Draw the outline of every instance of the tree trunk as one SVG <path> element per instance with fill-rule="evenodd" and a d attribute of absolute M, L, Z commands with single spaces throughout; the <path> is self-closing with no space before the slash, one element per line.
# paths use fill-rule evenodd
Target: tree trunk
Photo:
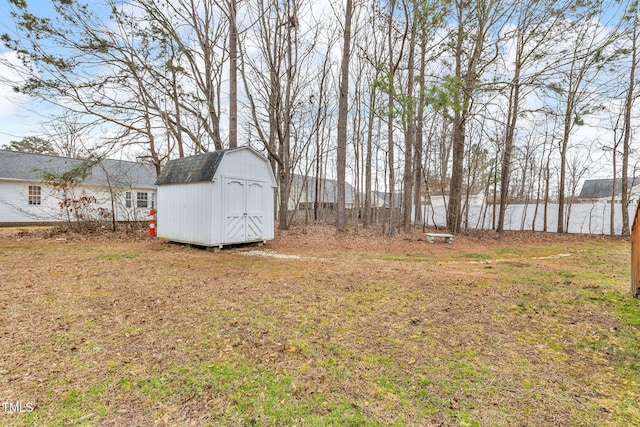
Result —
<path fill-rule="evenodd" d="M 414 2 L 413 14 L 410 37 L 408 63 L 407 61 L 408 72 L 407 91 L 405 107 L 406 126 L 405 139 L 405 151 L 403 183 L 403 228 L 405 232 L 409 232 L 411 228 L 411 217 L 413 196 L 414 178 L 414 172 L 413 168 L 414 164 L 413 152 L 414 150 L 416 129 L 414 101 L 414 71 L 417 17 Z M 409 18 L 407 13 L 407 20 Z"/>
<path fill-rule="evenodd" d="M 616 207 L 615 199 L 617 187 L 617 177 L 616 179 L 617 171 L 617 143 L 615 143 L 612 152 L 613 157 L 612 158 L 613 173 L 612 186 L 610 213 L 610 236 L 615 236 L 615 205 Z"/>
<path fill-rule="evenodd" d="M 419 92 L 418 107 L 416 113 L 416 122 L 414 164 L 414 186 L 415 223 L 423 223 L 422 196 L 422 191 L 423 171 L 422 162 L 424 146 L 423 145 L 423 138 L 424 116 L 426 105 L 426 84 L 424 75 L 426 71 L 426 53 L 427 45 L 426 32 L 421 32 L 420 55 L 420 68 L 418 80 Z"/>
<path fill-rule="evenodd" d="M 632 110 L 634 101 L 635 83 L 635 74 L 637 66 L 637 51 L 638 23 L 639 19 L 637 15 L 634 15 L 631 61 L 631 66 L 629 76 L 629 85 L 625 102 L 623 143 L 621 201 L 623 225 L 622 226 L 622 235 L 627 237 L 630 233 L 630 224 L 628 212 L 629 199 L 628 176 L 629 154 L 630 156 Z"/>
<path fill-rule="evenodd" d="M 388 55 L 389 53 L 388 64 L 389 68 L 388 73 L 388 100 L 387 129 L 388 151 L 389 187 L 389 230 L 388 234 L 393 237 L 396 233 L 395 222 L 396 222 L 395 207 L 395 168 L 393 128 L 394 114 L 394 99 L 393 92 L 395 72 L 395 65 L 393 59 L 393 39 L 392 35 L 393 27 L 393 19 L 395 8 L 395 0 L 390 0 L 389 5 L 390 8 L 388 22 Z"/>
<path fill-rule="evenodd" d="M 345 23 L 343 37 L 343 53 L 342 57 L 339 99 L 337 149 L 337 218 L 336 227 L 337 231 L 346 231 L 346 226 L 345 185 L 346 163 L 347 127 L 348 101 L 349 81 L 349 68 L 351 37 L 351 24 L 353 9 L 353 4 L 352 0 L 346 0 Z"/>
<path fill-rule="evenodd" d="M 519 110 L 519 98 L 520 84 L 519 80 L 520 72 L 520 63 L 516 60 L 515 72 L 511 87 L 509 101 L 509 108 L 507 120 L 507 125 L 505 137 L 505 143 L 501 169 L 500 200 L 500 208 L 498 222 L 496 231 L 503 234 L 507 201 L 509 194 L 509 186 L 511 169 L 512 153 L 514 144 L 515 132 Z"/>
<path fill-rule="evenodd" d="M 376 92 L 374 87 L 372 87 L 369 98 L 369 102 L 370 108 L 368 113 L 367 136 L 365 171 L 365 193 L 363 223 L 364 227 L 367 227 L 371 222 L 372 196 L 372 184 L 371 180 L 372 176 L 372 150 L 373 134 L 375 114 L 375 102 L 376 98 L 375 96 Z"/>
<path fill-rule="evenodd" d="M 452 142 L 452 165 L 451 180 L 449 192 L 449 204 L 447 212 L 447 229 L 453 233 L 459 233 L 461 226 L 461 213 L 463 176 L 464 168 L 463 169 L 465 142 L 465 116 L 460 112 L 456 112 L 454 118 Z"/>
<path fill-rule="evenodd" d="M 450 232 L 456 233 L 460 231 L 462 218 L 462 197 L 464 174 L 464 162 L 466 131 L 466 123 L 470 113 L 472 96 L 477 84 L 478 65 L 483 50 L 489 3 L 479 0 L 473 4 L 477 20 L 473 43 L 466 68 L 464 71 L 462 63 L 467 49 L 464 45 L 465 39 L 465 8 L 471 5 L 461 1 L 456 2 L 458 26 L 455 48 L 455 70 L 456 84 L 461 85 L 453 100 L 455 107 L 452 141 L 453 147 L 451 181 L 449 195 L 449 206 L 447 212 L 447 227 Z"/>
<path fill-rule="evenodd" d="M 237 61 L 237 44 L 238 40 L 236 20 L 236 0 L 229 0 L 229 42 L 228 46 L 229 50 L 229 147 L 233 148 L 237 147 Z"/>
<path fill-rule="evenodd" d="M 567 113 L 565 116 L 564 135 L 560 147 L 560 174 L 558 188 L 558 216 L 557 233 L 564 233 L 565 231 L 564 226 L 565 191 L 567 151 L 568 147 L 570 126 L 570 121 L 572 116 L 571 112 L 573 111 L 571 107 L 567 107 Z"/>

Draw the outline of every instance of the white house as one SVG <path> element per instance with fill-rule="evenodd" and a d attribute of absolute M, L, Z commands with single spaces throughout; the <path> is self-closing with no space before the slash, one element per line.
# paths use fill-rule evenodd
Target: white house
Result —
<path fill-rule="evenodd" d="M 84 160 L 48 155 L 0 150 L 0 224 L 9 225 L 84 220 L 110 220 L 115 211 L 116 221 L 139 221 L 148 219 L 148 209 L 155 200 L 156 189 L 154 183 L 156 175 L 153 165 L 124 161 L 106 159 L 94 164 L 89 164 Z M 61 175 L 87 165 L 84 175 L 71 185 L 60 185 L 49 179 L 51 175 Z"/>
<path fill-rule="evenodd" d="M 271 166 L 266 158 L 249 146 L 211 152 L 169 161 L 162 170 L 156 182 L 158 189 L 157 224 L 156 224 L 157 236 L 168 240 L 211 247 L 250 242 L 264 242 L 274 238 L 274 190 L 277 186 Z"/>
<path fill-rule="evenodd" d="M 337 203 L 337 191 L 338 187 L 337 180 L 331 179 L 317 178 L 313 176 L 307 176 L 295 174 L 292 177 L 292 182 L 288 204 L 288 210 L 298 210 L 311 209 L 316 202 L 324 209 L 335 210 Z M 345 209 L 351 209 L 364 206 L 365 194 L 357 191 L 350 183 L 345 182 Z M 380 191 L 372 191 L 370 202 L 372 207 L 377 208 L 388 207 L 390 197 L 389 193 L 385 193 Z M 395 193 L 395 204 L 398 208 L 401 203 L 401 193 Z"/>

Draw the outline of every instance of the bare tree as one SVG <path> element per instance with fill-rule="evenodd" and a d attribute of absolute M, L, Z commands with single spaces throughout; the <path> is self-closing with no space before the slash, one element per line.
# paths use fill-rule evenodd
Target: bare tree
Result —
<path fill-rule="evenodd" d="M 338 113 L 337 154 L 337 218 L 336 227 L 338 231 L 344 231 L 346 227 L 345 194 L 345 179 L 346 157 L 347 135 L 348 96 L 349 88 L 349 66 L 351 46 L 352 28 L 353 4 L 353 0 L 346 0 L 345 21 L 343 32 L 343 49 L 340 76 L 339 108 Z"/>
<path fill-rule="evenodd" d="M 79 116 L 69 111 L 63 111 L 59 116 L 55 116 L 52 120 L 43 125 L 43 132 L 55 147 L 57 152 L 63 156 L 74 158 L 79 158 L 86 154 L 86 143 L 95 126 L 88 125 L 82 122 Z"/>
<path fill-rule="evenodd" d="M 373 164 L 375 160 L 373 148 L 376 119 L 380 120 L 377 108 L 381 92 L 377 83 L 381 78 L 385 49 L 378 35 L 383 31 L 380 7 L 374 0 L 368 8 L 369 14 L 367 21 L 373 31 L 361 31 L 358 43 L 359 55 L 363 57 L 365 63 L 369 64 L 366 81 L 369 87 L 367 107 L 366 144 L 364 160 L 364 192 L 363 221 L 365 228 L 371 223 L 373 187 L 373 181 L 378 178 L 372 175 Z"/>
<path fill-rule="evenodd" d="M 396 7 L 396 0 L 391 0 L 389 3 L 387 26 L 387 50 L 388 58 L 386 74 L 386 79 L 383 85 L 384 90 L 387 92 L 387 150 L 388 172 L 388 197 L 389 219 L 389 235 L 393 237 L 396 233 L 396 204 L 395 200 L 396 196 L 395 157 L 394 131 L 395 107 L 395 77 L 401 61 L 405 43 L 408 33 L 408 22 L 405 21 L 405 27 L 400 37 L 401 43 L 397 59 L 394 56 L 395 45 L 394 26 L 394 18 Z"/>
<path fill-rule="evenodd" d="M 451 174 L 451 182 L 449 192 L 449 204 L 447 212 L 447 228 L 452 232 L 460 231 L 462 216 L 462 203 L 464 168 L 464 160 L 466 141 L 466 131 L 467 123 L 472 113 L 474 95 L 478 88 L 481 76 L 486 68 L 495 58 L 496 52 L 489 59 L 484 55 L 491 33 L 500 34 L 500 28 L 508 20 L 511 4 L 500 0 L 481 0 L 471 3 L 460 0 L 455 0 L 455 17 L 456 21 L 455 40 L 453 44 L 455 67 L 455 73 L 452 80 L 452 100 L 454 111 L 452 141 L 453 146 Z"/>
<path fill-rule="evenodd" d="M 189 86 L 193 92 L 181 97 L 181 114 L 192 116 L 196 128 L 201 128 L 217 150 L 222 149 L 223 145 L 220 133 L 220 90 L 223 65 L 226 60 L 224 46 L 225 26 L 220 24 L 219 11 L 212 3 L 193 0 L 178 0 L 169 2 L 164 0 L 138 0 L 139 7 L 143 10 L 146 18 L 151 20 L 152 28 L 156 31 L 149 36 L 163 39 L 164 43 L 172 44 L 181 55 L 177 65 L 190 71 L 182 75 L 187 79 L 183 84 Z M 186 132 L 195 146 L 196 153 L 209 150 L 201 141 L 201 136 L 183 122 L 180 130 Z M 179 125 L 175 120 L 168 121 L 175 126 Z M 190 34 L 189 38 L 183 37 L 183 32 Z"/>
<path fill-rule="evenodd" d="M 228 50 L 229 52 L 229 148 L 237 147 L 238 121 L 238 104 L 237 81 L 238 34 L 237 21 L 237 0 L 227 0 L 229 28 Z"/>
<path fill-rule="evenodd" d="M 415 1 L 411 2 L 411 6 L 405 1 L 403 1 L 403 7 L 408 28 L 410 28 L 408 36 L 409 40 L 407 67 L 407 76 L 406 95 L 401 98 L 402 100 L 404 128 L 404 165 L 403 184 L 402 207 L 402 223 L 404 232 L 409 232 L 411 227 L 411 216 L 413 197 L 414 178 L 415 178 L 413 169 L 414 163 L 414 149 L 416 137 L 416 118 L 414 92 L 415 68 L 415 57 L 417 33 L 419 14 Z"/>
<path fill-rule="evenodd" d="M 636 91 L 635 77 L 638 60 L 637 50 L 639 17 L 638 16 L 638 1 L 636 0 L 630 6 L 629 13 L 632 24 L 631 37 L 631 47 L 630 58 L 631 64 L 629 70 L 629 81 L 624 106 L 623 150 L 622 157 L 622 178 L 621 193 L 622 216 L 623 220 L 622 227 L 622 236 L 630 235 L 630 227 L 628 211 L 629 199 L 629 190 L 628 185 L 630 148 L 631 140 L 632 111 L 635 100 L 637 96 Z"/>
<path fill-rule="evenodd" d="M 148 158 L 158 169 L 174 147 L 169 144 L 163 148 L 158 144 L 168 133 L 176 138 L 182 156 L 181 134 L 188 135 L 195 152 L 206 151 L 210 140 L 216 148 L 222 148 L 219 132 L 219 85 L 216 80 L 221 62 L 215 52 L 221 35 L 213 31 L 213 12 L 206 5 L 201 11 L 194 2 L 183 1 L 170 3 L 159 0 L 139 0 L 125 7 L 112 0 L 108 5 L 113 20 L 105 23 L 98 13 L 75 2 L 63 2 L 55 6 L 55 15 L 40 19 L 24 3 L 16 4 L 13 15 L 18 25 L 15 37 L 4 35 L 5 43 L 13 49 L 21 51 L 23 61 L 35 71 L 19 90 L 52 103 L 80 117 L 84 125 L 109 124 L 102 144 L 143 147 L 141 157 Z M 185 33 L 192 35 L 200 44 L 188 43 Z"/>
<path fill-rule="evenodd" d="M 309 93 L 305 90 L 311 86 L 316 76 L 310 72 L 303 74 L 302 70 L 314 70 L 310 63 L 314 56 L 320 27 L 315 25 L 302 29 L 300 19 L 301 7 L 309 7 L 300 0 L 286 0 L 281 3 L 275 0 L 269 2 L 254 4 L 248 7 L 248 15 L 256 22 L 252 32 L 245 32 L 245 42 L 238 43 L 241 59 L 240 70 L 252 121 L 251 126 L 273 163 L 278 182 L 278 216 L 279 228 L 284 229 L 289 226 L 288 211 L 288 203 L 290 195 L 292 176 L 296 163 L 305 151 L 293 138 L 297 116 L 302 105 L 308 105 Z M 246 48 L 251 48 L 254 53 L 252 57 L 246 55 Z"/>
<path fill-rule="evenodd" d="M 513 66 L 513 75 L 508 85 L 509 94 L 504 146 L 501 169 L 500 198 L 500 208 L 498 222 L 496 229 L 498 233 L 503 232 L 507 200 L 509 196 L 509 184 L 511 176 L 512 154 L 515 142 L 518 120 L 521 115 L 521 104 L 523 100 L 523 95 L 527 95 L 527 90 L 537 86 L 541 74 L 545 72 L 544 68 L 537 71 L 533 67 L 539 63 L 545 55 L 553 51 L 550 44 L 554 42 L 556 33 L 554 30 L 563 16 L 562 12 L 569 4 L 548 4 L 536 1 L 525 1 L 517 4 L 518 22 L 512 32 L 512 36 L 515 40 L 515 58 Z M 534 69 L 526 74 L 522 75 L 528 71 L 527 67 Z"/>
<path fill-rule="evenodd" d="M 419 7 L 415 7 L 417 17 L 415 17 L 417 25 L 417 35 L 420 52 L 417 81 L 418 87 L 418 93 L 415 117 L 416 118 L 415 131 L 415 146 L 413 162 L 413 181 L 414 185 L 413 204 L 415 208 L 414 214 L 416 223 L 423 222 L 422 213 L 423 164 L 424 146 L 423 132 L 425 117 L 425 112 L 427 105 L 427 81 L 425 75 L 427 71 L 427 56 L 431 47 L 428 43 L 435 32 L 440 26 L 443 20 L 436 18 L 444 16 L 442 12 L 439 8 L 438 2 L 420 2 Z"/>
<path fill-rule="evenodd" d="M 598 2 L 593 2 L 586 12 L 585 18 L 572 25 L 573 33 L 573 39 L 568 47 L 559 52 L 561 56 L 567 58 L 567 64 L 559 69 L 561 81 L 548 83 L 547 87 L 551 93 L 556 95 L 561 109 L 562 127 L 559 138 L 559 154 L 560 158 L 558 188 L 558 220 L 557 233 L 566 232 L 565 225 L 565 211 L 567 156 L 572 132 L 576 126 L 583 125 L 585 116 L 597 110 L 599 105 L 595 98 L 598 94 L 593 89 L 593 85 L 597 76 L 602 70 L 601 65 L 606 59 L 605 47 L 612 42 L 613 38 L 604 36 L 606 29 L 591 25 L 589 19 L 594 16 L 598 16 L 602 4 Z"/>

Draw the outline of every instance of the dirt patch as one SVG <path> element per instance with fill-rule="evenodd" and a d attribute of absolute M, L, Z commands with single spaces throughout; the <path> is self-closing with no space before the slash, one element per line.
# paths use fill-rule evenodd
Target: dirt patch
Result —
<path fill-rule="evenodd" d="M 0 227 L 0 237 L 7 237 L 18 241 L 25 240 L 45 240 L 68 241 L 76 241 L 106 242 L 113 241 L 117 242 L 150 240 L 148 229 L 144 227 L 135 225 L 131 226 L 126 226 L 120 225 L 116 231 L 112 231 L 110 226 L 93 226 L 80 230 L 67 226 L 61 225 L 59 226 L 29 227 Z"/>
<path fill-rule="evenodd" d="M 501 234 L 491 231 L 482 231 L 474 230 L 464 233 L 455 235 L 453 243 L 447 244 L 440 240 L 432 244 L 427 242 L 425 232 L 442 232 L 441 230 L 425 229 L 413 229 L 409 232 L 400 232 L 395 236 L 391 237 L 372 229 L 352 229 L 339 233 L 333 227 L 323 224 L 314 224 L 306 226 L 298 225 L 288 230 L 277 230 L 275 239 L 268 247 L 276 250 L 281 249 L 289 251 L 329 253 L 339 251 L 361 251 L 390 252 L 397 253 L 415 251 L 426 251 L 437 254 L 443 253 L 480 251 L 489 248 L 529 247 L 539 245 L 571 245 L 585 240 L 594 241 L 626 240 L 619 237 L 613 238 L 599 235 L 591 236 L 572 234 L 562 234 L 538 232 L 516 232 L 508 231 Z"/>
<path fill-rule="evenodd" d="M 343 250 L 383 251 L 387 250 L 397 252 L 427 248 L 431 251 L 439 251 L 446 252 L 452 249 L 468 251 L 490 247 L 526 246 L 552 244 L 570 244 L 587 240 L 592 241 L 629 240 L 626 238 L 597 235 L 561 234 L 542 232 L 519 232 L 507 231 L 500 234 L 492 231 L 474 230 L 455 235 L 454 241 L 451 245 L 440 241 L 430 244 L 426 241 L 425 232 L 442 232 L 441 230 L 414 228 L 409 232 L 399 230 L 395 236 L 391 237 L 379 231 L 377 227 L 367 228 L 351 228 L 344 232 L 337 232 L 333 226 L 326 224 L 310 224 L 308 225 L 294 225 L 286 230 L 276 229 L 274 241 L 269 242 L 269 249 L 285 249 L 289 251 L 310 251 L 331 252 Z M 115 233 L 106 226 L 93 228 L 80 232 L 70 227 L 58 226 L 49 227 L 20 227 L 0 228 L 0 236 L 4 236 L 17 240 L 52 240 L 114 242 L 154 241 L 145 227 L 120 227 Z"/>

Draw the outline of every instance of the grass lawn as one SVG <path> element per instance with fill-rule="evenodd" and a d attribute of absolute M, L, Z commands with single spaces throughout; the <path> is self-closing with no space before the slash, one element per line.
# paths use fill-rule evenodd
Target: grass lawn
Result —
<path fill-rule="evenodd" d="M 286 231 L 264 247 L 240 247 L 216 253 L 146 238 L 68 236 L 49 232 L 0 233 L 0 426 L 294 426 L 640 426 L 640 304 L 629 295 L 629 241 L 597 237 L 524 234 L 457 236 L 453 244 L 428 244 L 419 232 L 390 238 L 351 232 L 337 237 L 329 226 Z"/>

